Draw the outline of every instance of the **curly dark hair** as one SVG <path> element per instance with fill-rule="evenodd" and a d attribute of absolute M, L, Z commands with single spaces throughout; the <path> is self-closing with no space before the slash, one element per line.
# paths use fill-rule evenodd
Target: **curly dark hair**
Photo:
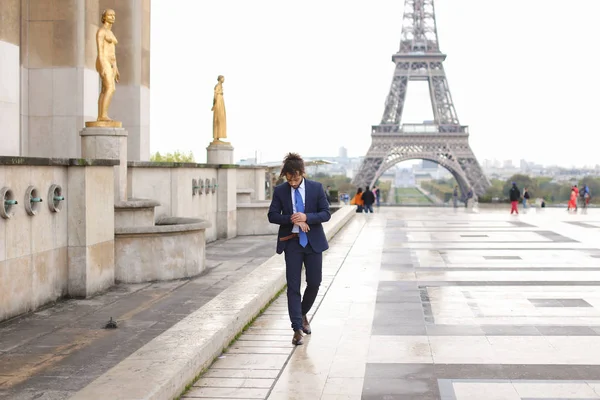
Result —
<path fill-rule="evenodd" d="M 284 177 L 287 174 L 295 175 L 298 174 L 304 177 L 305 173 L 304 161 L 299 154 L 290 152 L 285 157 L 283 161 L 283 165 L 281 170 L 280 177 Z"/>

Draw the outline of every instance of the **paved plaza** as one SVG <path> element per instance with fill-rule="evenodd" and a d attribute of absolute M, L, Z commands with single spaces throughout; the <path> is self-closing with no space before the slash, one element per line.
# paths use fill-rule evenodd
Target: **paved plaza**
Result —
<path fill-rule="evenodd" d="M 586 215 L 568 213 L 562 209 L 533 210 L 526 214 L 510 216 L 507 209 L 481 209 L 478 213 L 444 208 L 381 208 L 377 214 L 356 216 L 332 241 L 324 262 L 324 282 L 311 316 L 312 335 L 306 336 L 304 346 L 292 347 L 285 295 L 279 297 L 185 394 L 185 398 L 218 399 L 324 399 L 505 400 L 600 399 L 600 212 L 591 209 Z"/>

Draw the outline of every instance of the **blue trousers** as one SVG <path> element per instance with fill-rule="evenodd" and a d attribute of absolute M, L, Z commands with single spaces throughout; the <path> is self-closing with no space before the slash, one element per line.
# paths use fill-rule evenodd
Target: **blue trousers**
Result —
<path fill-rule="evenodd" d="M 315 253 L 309 243 L 304 249 L 299 243 L 298 238 L 287 241 L 285 251 L 287 289 L 288 311 L 291 322 L 291 327 L 295 330 L 302 329 L 302 316 L 307 314 L 310 310 L 317 296 L 322 279 L 322 253 Z M 307 286 L 301 299 L 301 273 L 303 263 L 305 267 Z"/>

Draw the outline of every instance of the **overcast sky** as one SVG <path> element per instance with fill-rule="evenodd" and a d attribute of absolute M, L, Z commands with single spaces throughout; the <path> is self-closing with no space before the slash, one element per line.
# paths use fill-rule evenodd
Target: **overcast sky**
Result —
<path fill-rule="evenodd" d="M 253 157 L 257 151 L 261 162 L 280 160 L 287 151 L 296 151 L 305 156 L 336 156 L 341 145 L 347 147 L 350 156 L 365 156 L 371 142 L 370 127 L 380 122 L 394 69 L 390 56 L 398 50 L 404 0 L 305 0 L 297 3 L 278 0 L 156 0 L 152 1 L 151 54 L 151 151 L 192 150 L 198 162 L 206 162 L 206 147 L 212 139 L 212 96 L 218 74 L 225 75 L 224 91 L 229 139 L 235 147 L 235 160 Z M 592 118 L 599 113 L 598 48 L 600 0 L 435 0 L 440 49 L 448 55 L 444 65 L 460 123 L 470 126 L 470 144 L 478 159 L 525 159 L 546 164 L 579 165 L 600 163 L 597 125 Z M 426 84 L 410 82 L 403 123 L 433 119 Z"/>

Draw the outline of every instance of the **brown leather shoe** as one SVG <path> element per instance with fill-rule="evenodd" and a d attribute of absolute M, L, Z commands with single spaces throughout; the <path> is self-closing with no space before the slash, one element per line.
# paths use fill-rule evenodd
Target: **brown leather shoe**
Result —
<path fill-rule="evenodd" d="M 303 343 L 303 338 L 302 331 L 300 330 L 296 330 L 295 329 L 294 334 L 292 341 L 292 344 L 297 346 L 298 345 L 302 345 Z"/>
<path fill-rule="evenodd" d="M 306 315 L 303 315 L 302 320 L 302 330 L 305 334 L 310 335 L 311 333 L 311 328 L 308 320 Z"/>

